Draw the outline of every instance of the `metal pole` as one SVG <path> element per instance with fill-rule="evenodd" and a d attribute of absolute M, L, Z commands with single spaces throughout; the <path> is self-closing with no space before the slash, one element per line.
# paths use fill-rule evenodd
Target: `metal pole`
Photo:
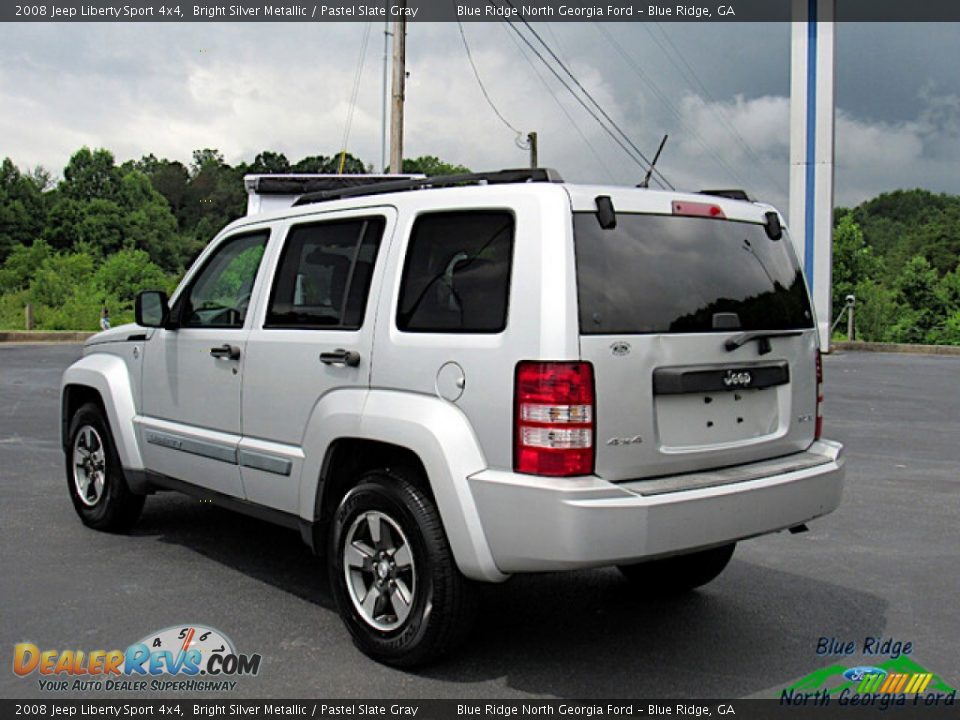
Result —
<path fill-rule="evenodd" d="M 403 139 L 403 118 L 405 94 L 405 45 L 406 23 L 405 16 L 406 0 L 399 0 L 400 19 L 393 22 L 393 64 L 390 151 L 390 173 L 402 173 Z"/>
<path fill-rule="evenodd" d="M 32 304 L 27 303 L 24 308 L 25 312 L 25 329 L 29 331 L 34 329 L 35 325 L 34 321 L 33 308 Z"/>
<path fill-rule="evenodd" d="M 848 309 L 848 324 L 847 337 L 848 341 L 855 341 L 855 324 L 854 320 L 855 306 L 855 301 L 851 295 L 848 299 L 847 311 Z"/>
<path fill-rule="evenodd" d="M 530 168 L 538 168 L 538 137 L 537 132 L 529 132 L 527 137 L 530 155 Z"/>

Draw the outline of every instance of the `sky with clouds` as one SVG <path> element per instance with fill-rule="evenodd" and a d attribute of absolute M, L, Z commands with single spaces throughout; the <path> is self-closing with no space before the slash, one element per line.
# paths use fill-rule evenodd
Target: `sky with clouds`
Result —
<path fill-rule="evenodd" d="M 381 150 L 381 89 L 384 25 L 359 23 L 26 24 L 0 24 L 0 153 L 24 168 L 40 164 L 57 173 L 81 145 L 110 148 L 120 161 L 148 153 L 188 162 L 193 148 L 215 147 L 232 163 L 250 159 L 262 149 L 282 151 L 292 160 L 340 150 L 363 38 L 370 33 L 347 149 L 367 162 L 379 165 Z M 651 157 L 664 133 L 671 135 L 658 167 L 677 188 L 744 187 L 753 195 L 787 209 L 789 134 L 790 26 L 786 24 L 632 23 L 536 23 L 539 34 L 646 155 Z M 850 206 L 884 191 L 915 187 L 960 194 L 960 24 L 849 24 L 837 26 L 836 204 Z M 643 174 L 503 23 L 468 23 L 463 27 L 481 78 L 502 116 L 518 130 L 539 132 L 541 164 L 557 168 L 570 181 L 636 183 Z M 528 156 L 486 103 L 471 69 L 456 23 L 413 23 L 409 25 L 405 157 L 429 154 L 479 170 L 523 166 Z"/>

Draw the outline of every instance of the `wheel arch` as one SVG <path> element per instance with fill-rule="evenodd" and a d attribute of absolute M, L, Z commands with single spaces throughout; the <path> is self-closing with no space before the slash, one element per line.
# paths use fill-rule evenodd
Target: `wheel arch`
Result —
<path fill-rule="evenodd" d="M 323 547 L 330 521 L 340 499 L 364 472 L 381 467 L 406 467 L 418 473 L 423 480 L 422 488 L 436 504 L 457 565 L 468 578 L 500 583 L 508 577 L 497 570 L 466 478 L 486 467 L 486 462 L 468 420 L 458 407 L 438 398 L 396 391 L 372 390 L 342 401 L 336 411 L 315 413 L 304 439 L 306 460 L 302 477 L 300 515 L 310 530 L 303 537 L 315 550 Z M 348 414 L 344 401 L 355 406 Z M 334 436 L 331 429 L 341 430 Z"/>
<path fill-rule="evenodd" d="M 91 402 L 96 403 L 105 414 L 121 464 L 124 469 L 140 470 L 144 468 L 133 422 L 136 412 L 133 390 L 126 365 L 121 358 L 97 352 L 80 359 L 66 370 L 61 381 L 61 445 L 67 447 L 70 418 L 84 403 Z"/>

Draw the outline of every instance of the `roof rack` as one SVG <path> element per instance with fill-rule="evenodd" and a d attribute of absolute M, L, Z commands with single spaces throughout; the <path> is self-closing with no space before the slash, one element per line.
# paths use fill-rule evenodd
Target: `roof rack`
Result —
<path fill-rule="evenodd" d="M 559 183 L 564 181 L 557 171 L 549 168 L 528 168 L 526 169 L 509 169 L 484 173 L 475 173 L 395 180 L 355 187 L 341 188 L 304 193 L 293 205 L 297 206 L 352 197 L 382 194 L 413 190 L 477 184 L 505 184 L 538 182 Z"/>
<path fill-rule="evenodd" d="M 752 200 L 744 190 L 738 189 L 718 189 L 716 190 L 701 190 L 698 194 L 721 197 L 736 200 L 752 202 Z"/>

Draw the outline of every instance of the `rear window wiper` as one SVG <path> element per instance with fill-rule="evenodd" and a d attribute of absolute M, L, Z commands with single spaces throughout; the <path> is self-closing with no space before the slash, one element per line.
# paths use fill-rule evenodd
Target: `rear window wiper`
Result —
<path fill-rule="evenodd" d="M 790 330 L 788 331 L 751 331 L 742 333 L 725 341 L 724 346 L 727 351 L 731 352 L 754 340 L 758 340 L 758 354 L 762 355 L 770 352 L 772 348 L 770 342 L 770 338 L 780 337 L 797 336 L 802 334 L 803 330 Z"/>

